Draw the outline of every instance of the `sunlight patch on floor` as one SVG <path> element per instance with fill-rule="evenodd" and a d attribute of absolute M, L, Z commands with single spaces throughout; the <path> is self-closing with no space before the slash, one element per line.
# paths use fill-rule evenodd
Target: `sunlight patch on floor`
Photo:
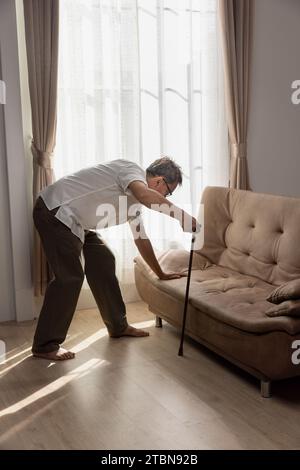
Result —
<path fill-rule="evenodd" d="M 107 336 L 107 332 L 106 328 L 103 328 L 90 336 L 71 348 L 70 348 L 73 352 L 77 353 L 87 348 L 94 343 L 100 339 L 106 336 Z"/>
<path fill-rule="evenodd" d="M 94 343 L 100 339 L 106 336 L 108 336 L 107 330 L 108 329 L 104 328 L 98 331 L 71 348 L 70 348 L 73 352 L 77 353 L 87 348 Z M 146 321 L 134 323 L 131 324 L 136 328 L 145 328 L 152 327 L 154 324 L 153 320 L 148 320 L 150 321 Z"/>
<path fill-rule="evenodd" d="M 25 398 L 16 403 L 1 411 L 0 412 L 0 418 L 9 414 L 15 413 L 28 406 L 34 402 L 42 398 L 55 392 L 63 387 L 67 384 L 75 379 L 81 378 L 95 368 L 108 363 L 106 360 L 101 360 L 95 358 L 88 361 L 82 365 L 69 372 L 65 375 L 54 381 L 37 391 Z"/>
<path fill-rule="evenodd" d="M 148 320 L 146 321 L 134 323 L 132 323 L 132 326 L 136 327 L 134 328 L 139 328 L 143 329 L 144 328 L 153 327 L 154 325 L 154 321 L 152 320 Z"/>
<path fill-rule="evenodd" d="M 7 358 L 2 358 L 1 356 L 0 361 L 0 366 L 7 364 L 13 360 L 29 351 L 31 351 L 31 347 L 27 347 L 29 348 L 24 349 L 13 355 L 9 357 L 9 353 L 5 354 L 5 357 L 7 356 Z"/>

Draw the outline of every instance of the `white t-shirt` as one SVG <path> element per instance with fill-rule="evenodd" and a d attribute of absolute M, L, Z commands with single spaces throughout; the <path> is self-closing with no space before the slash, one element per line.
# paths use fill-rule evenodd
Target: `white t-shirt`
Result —
<path fill-rule="evenodd" d="M 119 159 L 99 164 L 95 166 L 86 168 L 60 179 L 47 187 L 39 193 L 49 210 L 60 207 L 54 216 L 70 228 L 72 232 L 84 243 L 84 230 L 94 230 L 133 221 L 137 216 L 142 227 L 141 211 L 142 206 L 132 193 L 128 186 L 132 181 L 139 180 L 147 184 L 145 171 L 136 163 L 123 159 Z"/>

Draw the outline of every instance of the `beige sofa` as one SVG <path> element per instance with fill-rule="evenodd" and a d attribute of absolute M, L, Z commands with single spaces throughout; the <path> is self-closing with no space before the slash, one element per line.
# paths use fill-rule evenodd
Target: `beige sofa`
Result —
<path fill-rule="evenodd" d="M 266 315 L 266 311 L 272 306 L 266 299 L 273 289 L 283 283 L 300 277 L 300 200 L 298 199 L 219 187 L 206 187 L 201 198 L 204 205 L 204 247 L 195 253 L 192 273 L 186 331 L 188 335 L 212 350 L 260 379 L 262 396 L 270 396 L 271 381 L 300 375 L 300 365 L 292 363 L 293 342 L 300 339 L 300 317 L 282 316 L 272 318 Z M 167 281 L 161 281 L 154 275 L 141 258 L 137 257 L 135 261 L 135 276 L 137 289 L 142 299 L 149 305 L 149 309 L 157 316 L 157 326 L 161 325 L 162 318 L 177 328 L 181 328 L 186 278 Z M 159 258 L 165 269 L 180 269 L 187 270 L 189 253 L 181 250 L 170 250 Z"/>

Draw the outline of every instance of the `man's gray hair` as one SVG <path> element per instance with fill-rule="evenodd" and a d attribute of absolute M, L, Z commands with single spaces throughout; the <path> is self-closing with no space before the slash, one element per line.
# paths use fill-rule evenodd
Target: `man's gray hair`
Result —
<path fill-rule="evenodd" d="M 161 176 L 165 177 L 166 181 L 171 184 L 177 182 L 181 187 L 182 183 L 182 171 L 180 166 L 171 158 L 167 156 L 163 156 L 152 163 L 150 165 L 146 170 L 147 176 Z"/>

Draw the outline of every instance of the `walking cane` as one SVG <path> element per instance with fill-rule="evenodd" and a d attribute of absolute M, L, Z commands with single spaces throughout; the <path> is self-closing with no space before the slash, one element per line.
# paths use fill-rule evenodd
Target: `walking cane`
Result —
<path fill-rule="evenodd" d="M 185 328 L 187 312 L 189 293 L 190 282 L 191 276 L 192 265 L 194 246 L 195 239 L 196 237 L 194 233 L 192 236 L 190 253 L 188 271 L 187 282 L 186 286 L 185 299 L 183 315 L 183 319 L 181 336 L 181 340 L 179 349 L 178 354 L 179 356 L 183 356 L 183 347 Z"/>

